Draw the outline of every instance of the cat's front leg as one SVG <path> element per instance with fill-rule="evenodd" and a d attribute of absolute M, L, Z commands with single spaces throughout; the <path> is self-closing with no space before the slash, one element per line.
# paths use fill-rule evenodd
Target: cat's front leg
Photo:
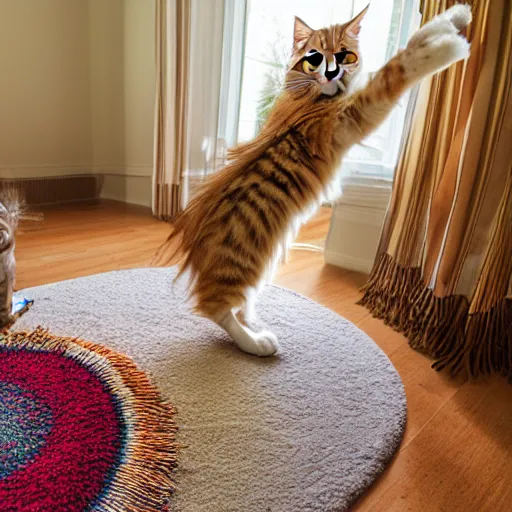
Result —
<path fill-rule="evenodd" d="M 387 117 L 401 96 L 421 79 L 447 68 L 452 64 L 469 56 L 470 45 L 459 32 L 471 21 L 471 11 L 469 6 L 459 4 L 454 6 L 422 27 L 413 35 L 405 49 L 401 51 L 380 69 L 364 88 L 357 91 L 348 98 L 342 98 L 342 108 L 340 112 L 340 119 L 343 129 L 339 131 L 346 139 L 340 143 L 349 146 L 362 140 L 378 127 Z"/>

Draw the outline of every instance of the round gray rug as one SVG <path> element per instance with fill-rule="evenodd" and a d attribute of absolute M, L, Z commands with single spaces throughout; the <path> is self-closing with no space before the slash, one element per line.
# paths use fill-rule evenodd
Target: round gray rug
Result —
<path fill-rule="evenodd" d="M 48 327 L 54 334 L 76 336 L 106 345 L 129 356 L 152 376 L 154 382 L 177 408 L 181 442 L 184 446 L 177 476 L 179 489 L 173 500 L 172 509 L 185 512 L 232 512 L 343 511 L 369 486 L 382 471 L 401 441 L 406 421 L 406 403 L 401 379 L 386 356 L 369 337 L 345 319 L 296 293 L 274 286 L 267 287 L 258 304 L 259 319 L 271 327 L 281 341 L 281 352 L 277 357 L 261 359 L 244 354 L 234 347 L 221 329 L 206 320 L 193 316 L 184 302 L 185 288 L 183 282 L 171 287 L 174 269 L 138 269 L 101 274 L 24 290 L 26 296 L 36 300 L 32 308 L 16 325 L 17 329 L 38 326 Z"/>

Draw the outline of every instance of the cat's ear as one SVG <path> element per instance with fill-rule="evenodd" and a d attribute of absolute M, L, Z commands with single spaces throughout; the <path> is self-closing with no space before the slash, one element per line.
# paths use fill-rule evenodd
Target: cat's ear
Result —
<path fill-rule="evenodd" d="M 294 30 L 294 49 L 301 50 L 305 46 L 308 40 L 312 36 L 313 30 L 306 23 L 296 16 L 295 15 Z"/>
<path fill-rule="evenodd" d="M 349 37 L 354 39 L 358 39 L 360 33 L 361 27 L 361 23 L 369 8 L 370 4 L 368 4 L 365 9 L 364 9 L 356 16 L 349 22 L 347 23 L 346 28 L 346 33 Z"/>

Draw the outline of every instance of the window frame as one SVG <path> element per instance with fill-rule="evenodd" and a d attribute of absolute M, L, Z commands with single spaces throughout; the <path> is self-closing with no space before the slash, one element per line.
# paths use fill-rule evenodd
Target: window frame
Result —
<path fill-rule="evenodd" d="M 248 19 L 250 13 L 249 0 L 225 0 L 224 21 L 221 97 L 219 104 L 218 127 L 218 137 L 226 140 L 228 148 L 239 142 L 239 129 L 244 71 L 246 58 L 245 54 Z M 381 186 L 384 182 L 391 186 L 405 126 L 411 101 L 410 92 L 401 99 L 402 105 L 388 118 L 388 122 L 397 122 L 397 114 L 400 118 L 401 130 L 397 131 L 392 144 L 386 144 L 381 158 L 374 160 L 350 158 L 350 152 L 343 160 L 340 172 L 342 184 L 355 184 L 369 186 Z M 393 20 L 399 27 L 393 41 L 389 40 L 386 55 L 386 61 L 401 47 L 405 46 L 415 26 L 420 24 L 419 0 L 394 0 Z M 391 126 L 387 134 L 394 132 Z M 356 0 L 352 1 L 354 11 Z"/>

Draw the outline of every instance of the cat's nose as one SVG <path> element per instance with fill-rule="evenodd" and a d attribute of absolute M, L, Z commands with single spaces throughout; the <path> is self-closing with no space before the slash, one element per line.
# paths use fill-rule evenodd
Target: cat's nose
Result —
<path fill-rule="evenodd" d="M 336 66 L 334 70 L 330 71 L 328 69 L 325 73 L 325 76 L 328 81 L 330 81 L 336 78 L 339 74 L 340 70 L 339 66 Z"/>

